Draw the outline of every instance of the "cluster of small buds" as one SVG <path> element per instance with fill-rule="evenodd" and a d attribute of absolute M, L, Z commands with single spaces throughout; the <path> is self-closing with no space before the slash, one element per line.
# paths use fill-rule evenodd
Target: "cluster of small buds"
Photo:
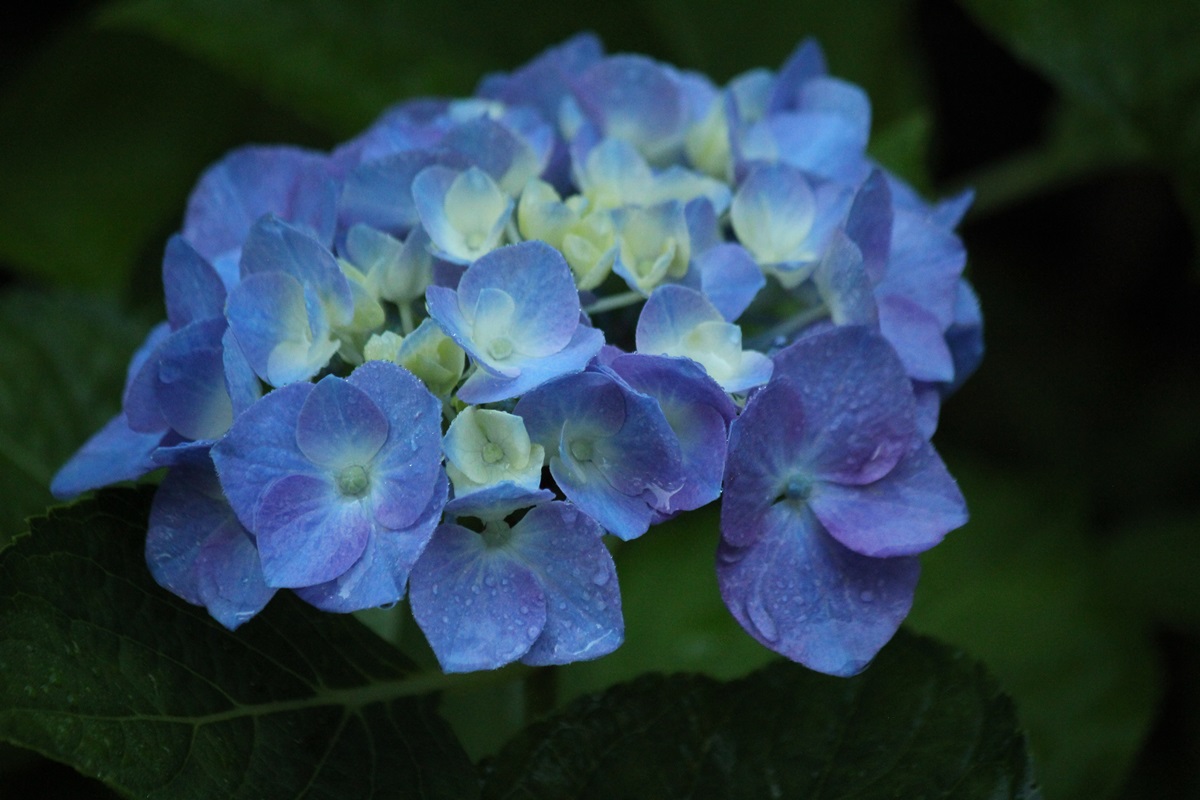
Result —
<path fill-rule="evenodd" d="M 720 88 L 701 76 L 634 55 L 608 55 L 586 34 L 552 49 L 511 74 L 488 76 L 469 100 L 414 100 L 388 111 L 364 133 L 327 154 L 286 147 L 249 147 L 231 153 L 202 175 L 163 260 L 166 320 L 152 331 L 130 364 L 121 411 L 62 468 L 51 487 L 62 498 L 167 467 L 151 510 L 145 556 L 157 582 L 233 629 L 250 619 L 282 588 L 323 610 L 346 612 L 407 601 L 446 671 L 564 663 L 606 655 L 624 639 L 619 583 L 604 535 L 633 540 L 661 521 L 721 499 L 721 541 L 715 564 L 722 594 L 733 616 L 762 644 L 820 671 L 852 675 L 891 637 L 911 606 L 920 553 L 966 520 L 964 500 L 930 443 L 942 399 L 973 370 L 982 352 L 979 306 L 962 274 L 966 256 L 954 229 L 970 198 L 930 205 L 865 155 L 871 109 L 861 89 L 828 75 L 817 44 L 804 42 L 778 71 L 752 70 Z"/>

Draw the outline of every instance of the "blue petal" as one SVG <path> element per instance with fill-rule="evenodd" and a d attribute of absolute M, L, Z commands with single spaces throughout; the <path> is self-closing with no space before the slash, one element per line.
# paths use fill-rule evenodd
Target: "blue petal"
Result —
<path fill-rule="evenodd" d="M 127 423 L 131 430 L 143 433 L 162 433 L 168 426 L 160 408 L 157 396 L 157 376 L 162 347 L 170 335 L 170 326 L 164 322 L 154 327 L 134 354 L 128 367 L 122 402 Z"/>
<path fill-rule="evenodd" d="M 888 183 L 882 172 L 876 168 L 859 188 L 855 196 L 846 220 L 845 233 L 861 252 L 866 271 L 872 282 L 877 282 L 884 276 L 891 242 L 893 221 L 892 198 Z"/>
<path fill-rule="evenodd" d="M 232 330 L 227 328 L 222 337 L 223 362 L 226 387 L 230 397 L 233 413 L 235 418 L 262 396 L 263 392 L 262 385 L 245 355 Z"/>
<path fill-rule="evenodd" d="M 877 325 L 879 315 L 869 276 L 860 250 L 846 234 L 838 231 L 834 235 L 824 256 L 813 273 L 813 282 L 834 323 L 840 325 Z"/>
<path fill-rule="evenodd" d="M 227 305 L 227 313 L 229 324 L 246 359 L 258 375 L 271 384 L 280 386 L 314 377 L 326 364 L 339 345 L 329 337 L 327 319 L 310 317 L 310 310 L 321 315 L 319 304 L 312 303 L 303 286 L 295 277 L 282 272 L 269 272 L 248 276 L 231 292 Z"/>
<path fill-rule="evenodd" d="M 344 499 L 334 487 L 330 479 L 301 474 L 292 474 L 281 478 L 270 485 L 262 495 L 256 511 L 254 529 L 265 579 L 269 585 L 280 587 L 303 587 L 323 583 L 342 575 L 362 556 L 373 528 L 370 512 L 364 501 Z"/>
<path fill-rule="evenodd" d="M 257 274 L 278 271 L 291 275 L 307 290 L 315 292 L 335 323 L 348 323 L 353 316 L 354 304 L 349 283 L 328 247 L 306 233 L 273 217 L 266 217 L 254 225 L 248 235 L 242 252 L 241 271 L 243 278 Z"/>
<path fill-rule="evenodd" d="M 533 490 L 510 481 L 504 481 L 453 499 L 446 504 L 445 511 L 448 516 L 457 518 L 472 517 L 488 520 L 502 519 L 514 511 L 543 503 L 554 499 L 554 493 L 545 489 Z"/>
<path fill-rule="evenodd" d="M 984 351 L 983 325 L 981 308 L 977 297 L 969 282 L 962 278 L 959 283 L 955 307 L 954 321 L 946 332 L 946 340 L 952 354 L 954 365 L 954 379 L 944 391 L 948 394 L 956 390 L 979 367 Z"/>
<path fill-rule="evenodd" d="M 226 386 L 222 339 L 227 327 L 223 316 L 191 323 L 173 333 L 160 350 L 156 389 L 159 407 L 169 426 L 186 438 L 197 440 L 218 438 L 227 430 L 233 419 L 233 409 Z"/>
<path fill-rule="evenodd" d="M 404 236 L 421 222 L 411 193 L 414 179 L 425 168 L 435 164 L 463 170 L 470 164 L 462 155 L 442 149 L 428 150 L 422 149 L 401 152 L 360 165 L 347 177 L 339 203 L 339 220 L 342 227 L 348 228 L 357 223 L 362 223 L 395 236 Z"/>
<path fill-rule="evenodd" d="M 810 511 L 792 509 L 780 504 L 761 520 L 762 528 L 753 547 L 739 550 L 723 541 L 718 550 L 717 574 L 722 597 L 735 618 L 751 635 L 767 647 L 813 669 L 832 675 L 849 676 L 861 671 L 894 634 L 910 609 L 920 566 L 915 557 L 869 558 L 850 551 L 828 535 Z"/>
<path fill-rule="evenodd" d="M 621 139 L 630 142 L 652 163 L 660 163 L 674 156 L 681 145 L 684 132 L 689 121 L 685 95 L 679 83 L 664 66 L 646 57 L 634 55 L 618 55 L 602 60 L 591 67 L 574 82 L 575 96 L 582 110 L 606 137 Z"/>
<path fill-rule="evenodd" d="M 247 147 L 233 151 L 207 170 L 198 182 L 189 199 L 183 227 L 183 236 L 204 257 L 210 261 L 241 246 L 252 225 L 265 214 L 273 214 L 306 230 L 325 243 L 332 242 L 336 189 L 327 172 L 327 158 L 323 154 L 291 147 Z"/>
<path fill-rule="evenodd" d="M 579 324 L 572 339 L 561 351 L 545 358 L 527 360 L 520 363 L 520 375 L 510 379 L 492 375 L 484 370 L 478 370 L 467 379 L 457 393 L 457 397 L 463 401 L 472 404 L 496 402 L 519 396 L 555 378 L 583 370 L 604 344 L 604 334 L 597 329 Z"/>
<path fill-rule="evenodd" d="M 879 324 L 882 334 L 895 349 L 908 375 L 914 379 L 929 382 L 948 382 L 954 378 L 954 362 L 941 325 L 933 314 L 905 297 L 894 295 L 884 295 L 879 300 Z"/>
<path fill-rule="evenodd" d="M 297 383 L 270 392 L 240 415 L 223 438 L 212 449 L 212 456 L 225 494 L 244 526 L 253 531 L 255 516 L 259 498 L 273 481 L 290 474 L 319 474 L 296 446 L 296 424 L 305 400 L 314 387 L 308 383 Z"/>
<path fill-rule="evenodd" d="M 693 269 L 698 273 L 700 290 L 718 310 L 726 321 L 733 322 L 746 310 L 757 294 L 767 283 L 761 270 L 747 251 L 736 243 L 724 243 L 709 249 L 693 259 Z"/>
<path fill-rule="evenodd" d="M 174 235 L 168 241 L 162 267 L 162 278 L 168 319 L 175 330 L 193 322 L 223 316 L 226 294 L 224 284 L 213 266 L 205 259 L 180 235 Z"/>
<path fill-rule="evenodd" d="M 624 628 L 615 565 L 602 539 L 603 530 L 594 521 L 567 503 L 554 502 L 534 507 L 513 529 L 509 547 L 535 574 L 543 590 L 547 617 L 544 630 L 521 660 L 535 666 L 568 663 L 600 657 L 616 649 L 623 641 Z"/>
<path fill-rule="evenodd" d="M 410 576 L 410 596 L 413 613 L 445 673 L 498 668 L 519 658 L 526 653 L 545 627 L 547 615 L 544 593 L 534 575 L 502 549 L 489 547 L 483 536 L 456 525 L 445 524 L 438 527 Z"/>
<path fill-rule="evenodd" d="M 671 498 L 665 512 L 670 513 L 698 508 L 720 496 L 725 469 L 728 424 L 737 416 L 737 409 L 727 394 L 694 362 L 688 359 L 630 354 L 612 360 L 611 368 L 636 390 L 651 397 L 657 402 L 680 445 L 685 483 Z"/>
<path fill-rule="evenodd" d="M 297 594 L 308 603 L 327 611 L 344 613 L 398 602 L 404 596 L 411 570 L 431 538 L 440 519 L 448 488 L 448 481 L 443 475 L 428 503 L 411 526 L 402 530 L 374 530 L 361 557 L 354 565 L 332 581 L 295 590 Z"/>
<path fill-rule="evenodd" d="M 934 546 L 950 531 L 966 523 L 967 517 L 965 500 L 940 458 L 927 442 L 919 440 L 916 445 L 886 476 L 875 482 L 861 486 L 844 486 L 828 483 L 817 483 L 809 500 L 813 511 L 829 533 L 845 546 L 863 555 L 878 557 L 917 554 Z"/>
<path fill-rule="evenodd" d="M 414 525 L 419 509 L 424 509 L 445 477 L 441 468 L 441 404 L 411 372 L 389 362 L 371 361 L 357 368 L 348 379 L 349 383 L 364 392 L 386 416 L 388 427 L 387 440 L 381 447 L 371 467 L 372 481 L 378 483 L 378 490 L 371 493 L 376 521 L 385 528 L 402 529 Z"/>
<path fill-rule="evenodd" d="M 802 41 L 791 54 L 780 69 L 773 86 L 771 95 L 767 108 L 772 113 L 796 109 L 798 102 L 799 89 L 806 83 L 815 78 L 823 76 L 828 72 L 825 59 L 819 44 L 814 38 L 809 37 Z"/>
<path fill-rule="evenodd" d="M 343 379 L 330 375 L 317 382 L 301 408 L 296 427 L 296 442 L 299 449 L 314 464 L 334 471 L 354 465 L 364 466 L 370 463 L 388 438 L 388 421 L 373 400 L 362 391 Z"/>
<path fill-rule="evenodd" d="M 130 428 L 124 414 L 119 413 L 85 443 L 56 473 L 50 484 L 50 491 L 58 499 L 67 500 L 92 489 L 118 482 L 136 479 L 156 468 L 152 455 L 162 442 L 167 431 L 136 432 Z"/>
<path fill-rule="evenodd" d="M 502 289 L 515 301 L 514 320 L 519 328 L 515 333 L 519 338 L 514 342 L 523 353 L 537 358 L 559 352 L 571 341 L 579 322 L 580 304 L 571 271 L 560 252 L 543 242 L 527 241 L 495 250 L 474 263 L 463 276 L 458 288 L 460 305 L 474 309 L 484 288 Z"/>
<path fill-rule="evenodd" d="M 264 582 L 256 547 L 249 533 L 241 526 L 222 494 L 210 463 L 206 468 L 178 467 L 171 470 L 156 491 L 150 514 L 145 552 L 151 574 L 160 585 L 189 602 L 207 607 L 211 615 L 227 628 L 234 629 L 258 613 L 276 592 Z"/>
<path fill-rule="evenodd" d="M 615 535 L 627 540 L 645 533 L 655 510 L 669 510 L 671 496 L 683 486 L 682 458 L 678 441 L 654 399 L 633 391 L 616 378 L 600 372 L 584 372 L 556 380 L 522 397 L 514 411 L 524 418 L 531 439 L 546 448 L 551 473 L 566 496 Z"/>

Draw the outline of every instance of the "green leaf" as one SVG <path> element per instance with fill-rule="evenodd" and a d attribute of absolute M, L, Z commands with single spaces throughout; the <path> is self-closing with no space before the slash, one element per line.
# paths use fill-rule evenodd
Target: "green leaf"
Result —
<path fill-rule="evenodd" d="M 158 264 L 167 234 L 181 218 L 187 191 L 206 164 L 244 136 L 255 98 L 232 86 L 208 69 L 159 44 L 130 34 L 96 33 L 81 27 L 67 30 L 7 81 L 0 99 L 0 186 L 0 258 L 20 272 L 59 283 L 121 293 L 139 259 Z"/>
<path fill-rule="evenodd" d="M 45 509 L 53 500 L 48 488 L 51 477 L 76 449 L 119 410 L 127 362 L 149 327 L 147 321 L 121 314 L 110 300 L 65 293 L 50 294 L 15 290 L 0 296 L 0 373 L 6 377 L 0 383 L 0 548 L 25 527 L 24 519 Z"/>
<path fill-rule="evenodd" d="M 353 134 L 389 105 L 414 94 L 468 94 L 491 62 L 485 55 L 454 41 L 441 6 L 373 0 L 339 3 L 308 0 L 131 0 L 110 5 L 101 18 L 108 25 L 149 33 L 215 65 L 328 130 L 341 135 Z"/>
<path fill-rule="evenodd" d="M 821 675 L 793 663 L 777 662 L 743 679 L 724 684 L 697 675 L 650 676 L 577 700 L 554 717 L 530 727 L 499 754 L 484 790 L 484 798 L 768 798 L 793 797 L 811 800 L 894 798 L 952 798 L 959 800 L 1037 797 L 1023 736 L 1018 732 L 1012 703 L 980 665 L 936 642 L 901 632 L 864 673 L 848 680 Z"/>
<path fill-rule="evenodd" d="M 31 533 L 0 553 L 0 738 L 44 753 L 133 796 L 152 798 L 337 798 L 366 797 L 469 798 L 478 794 L 476 773 L 444 723 L 434 712 L 430 678 L 415 674 L 406 659 L 352 618 L 318 612 L 288 595 L 276 597 L 261 615 L 231 634 L 200 609 L 181 602 L 152 582 L 142 556 L 150 489 L 111 491 L 33 522 Z"/>
<path fill-rule="evenodd" d="M 1200 233 L 1200 58 L 1196 58 L 1195 32 L 1200 29 L 1200 4 L 1184 0 L 1137 4 L 1120 0 L 960 0 L 982 24 L 1007 44 L 1015 54 L 1055 83 L 1066 96 L 1106 116 L 1126 134 L 1138 138 L 1144 156 L 1170 174 Z"/>
<path fill-rule="evenodd" d="M 1017 478 L 953 462 L 951 466 L 971 506 L 972 521 L 922 557 L 924 569 L 909 622 L 914 628 L 946 640 L 982 659 L 1016 700 L 1048 797 L 1101 799 L 1118 789 L 1148 730 L 1159 693 L 1156 651 L 1142 624 L 1103 590 L 1098 549 L 1089 547 L 1083 536 L 1083 501 L 1064 479 Z"/>
<path fill-rule="evenodd" d="M 1192 515 L 1159 520 L 1143 521 L 1120 533 L 1108 546 L 1103 556 L 1108 591 L 1164 625 L 1185 630 L 1200 631 L 1200 583 L 1196 579 L 1196 565 L 1200 563 L 1200 516 Z"/>
<path fill-rule="evenodd" d="M 716 505 L 687 514 L 655 528 L 643 538 L 619 545 L 616 556 L 626 627 L 625 643 L 612 654 L 597 660 L 570 665 L 560 669 L 560 688 L 566 698 L 631 679 L 646 671 L 693 671 L 724 679 L 741 676 L 776 657 L 741 629 L 722 601 L 716 579 L 715 556 L 719 534 Z"/>
<path fill-rule="evenodd" d="M 870 155 L 920 192 L 926 194 L 931 191 L 932 182 L 929 175 L 928 156 L 933 124 L 927 112 L 918 112 L 899 119 L 889 124 L 873 137 L 869 147 Z"/>

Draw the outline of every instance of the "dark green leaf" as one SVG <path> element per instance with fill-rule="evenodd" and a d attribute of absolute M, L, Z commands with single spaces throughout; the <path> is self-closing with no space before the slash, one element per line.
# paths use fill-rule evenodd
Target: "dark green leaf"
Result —
<path fill-rule="evenodd" d="M 34 522 L 31 533 L 0 553 L 0 737 L 50 755 L 133 796 L 157 798 L 344 798 L 369 797 L 469 798 L 478 794 L 475 772 L 444 723 L 434 712 L 428 679 L 416 674 L 401 655 L 354 619 L 317 612 L 289 595 L 275 598 L 264 613 L 231 635 L 203 612 L 176 599 L 151 581 L 142 554 L 150 490 L 109 492 Z"/>
<path fill-rule="evenodd" d="M 1196 572 L 1200 559 L 1200 516 L 1193 515 L 1164 520 L 1144 521 L 1118 535 L 1109 545 L 1104 557 L 1105 573 L 1109 591 L 1165 625 L 1195 631 L 1200 630 L 1200 585 Z"/>
<path fill-rule="evenodd" d="M 701 675 L 648 676 L 575 701 L 558 715 L 532 726 L 501 753 L 483 792 L 489 798 L 775 798 L 831 799 L 836 798 L 952 798 L 962 800 L 1036 797 L 1023 737 L 1017 730 L 1012 703 L 982 667 L 939 643 L 901 632 L 864 673 L 848 680 L 821 675 L 793 663 L 777 662 L 745 678 L 724 685 Z"/>
<path fill-rule="evenodd" d="M 132 0 L 112 5 L 102 17 L 107 24 L 147 32 L 216 65 L 280 103 L 339 135 L 351 135 L 389 105 L 414 94 L 469 93 L 490 62 L 466 43 L 455 43 L 441 6 L 372 0 L 342 3 L 274 0 Z"/>
<path fill-rule="evenodd" d="M 1099 554 L 1087 546 L 1082 534 L 1083 507 L 1079 494 L 1061 479 L 1021 479 L 951 463 L 971 505 L 972 521 L 922 557 L 924 570 L 909 623 L 915 628 L 952 642 L 985 661 L 1016 701 L 1048 796 L 1056 798 L 1103 798 L 1117 790 L 1146 734 L 1154 712 L 1159 689 L 1155 648 L 1141 624 L 1102 590 Z"/>
<path fill-rule="evenodd" d="M 920 94 L 911 38 L 896 35 L 908 22 L 912 5 L 891 0 L 846 0 L 809 4 L 801 12 L 784 1 L 740 5 L 706 0 L 696 2 L 625 0 L 611 4 L 564 6 L 556 0 L 529 0 L 518 9 L 484 0 L 443 5 L 364 0 L 334 4 L 311 0 L 125 0 L 110 7 L 103 18 L 110 24 L 149 33 L 210 61 L 333 132 L 349 136 L 389 104 L 418 94 L 468 95 L 485 72 L 519 66 L 545 47 L 582 30 L 596 30 L 613 52 L 634 50 L 707 72 L 718 82 L 755 67 L 776 68 L 805 35 L 820 36 L 837 75 L 863 83 L 873 96 L 880 118 L 889 119 L 912 108 Z"/>
<path fill-rule="evenodd" d="M 51 477 L 70 455 L 118 411 L 128 359 L 149 328 L 147 321 L 119 313 L 111 301 L 70 294 L 49 294 L 21 291 L 0 295 L 0 373 L 6 377 L 0 383 L 0 547 L 24 528 L 24 518 L 41 511 L 53 501 L 48 488 Z"/>
<path fill-rule="evenodd" d="M 1200 27 L 1200 4 L 1189 0 L 1164 0 L 1152 3 L 1133 3 L 1122 0 L 961 0 L 983 25 L 1005 42 L 1018 56 L 1043 73 L 1070 98 L 1105 115 L 1125 133 L 1138 139 L 1145 157 L 1162 168 L 1175 180 L 1182 200 L 1193 211 L 1193 220 L 1200 226 L 1200 58 L 1196 57 L 1195 36 Z"/>
<path fill-rule="evenodd" d="M 77 27 L 61 35 L 8 82 L 0 99 L 0 180 L 0 257 L 11 267 L 55 282 L 121 292 L 139 258 L 158 263 L 166 236 L 181 220 L 187 191 L 205 165 L 241 136 L 253 97 L 221 80 L 219 75 L 159 44 L 128 34 L 98 33 Z"/>
<path fill-rule="evenodd" d="M 891 123 L 873 137 L 869 147 L 870 155 L 885 167 L 909 183 L 921 193 L 929 194 L 932 182 L 929 175 L 928 156 L 932 124 L 928 114 L 922 112 L 908 115 Z"/>

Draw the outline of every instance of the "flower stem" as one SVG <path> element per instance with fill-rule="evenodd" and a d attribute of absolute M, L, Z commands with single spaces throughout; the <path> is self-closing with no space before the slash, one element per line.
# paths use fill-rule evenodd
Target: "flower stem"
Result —
<path fill-rule="evenodd" d="M 630 291 L 600 299 L 582 309 L 585 314 L 592 315 L 622 308 L 628 306 L 645 299 L 644 295 L 635 291 Z"/>

